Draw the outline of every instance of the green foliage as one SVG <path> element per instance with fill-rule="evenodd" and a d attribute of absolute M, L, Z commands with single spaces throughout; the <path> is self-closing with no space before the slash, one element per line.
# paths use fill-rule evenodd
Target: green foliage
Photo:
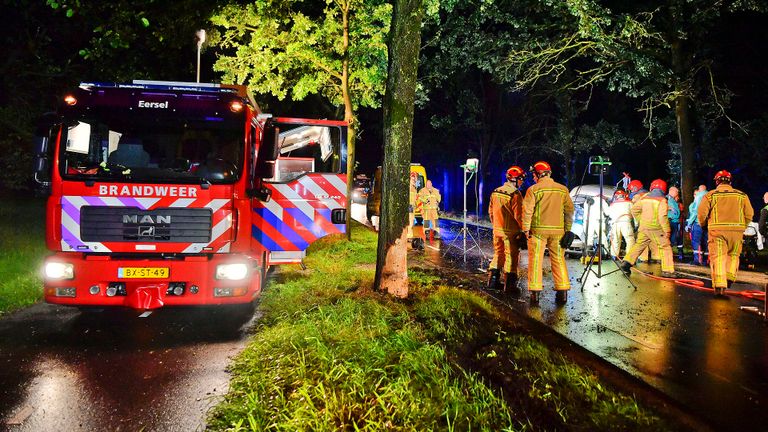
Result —
<path fill-rule="evenodd" d="M 100 80 L 124 82 L 137 79 L 192 81 L 195 75 L 195 31 L 206 26 L 209 17 L 217 6 L 216 2 L 197 0 L 174 1 L 172 5 L 161 0 L 133 1 L 89 2 L 78 0 L 63 1 L 45 0 L 51 9 L 62 12 L 67 19 L 66 26 L 77 35 L 76 41 L 81 45 L 74 50 L 88 66 L 92 75 Z"/>
<path fill-rule="evenodd" d="M 479 329 L 475 322 L 479 320 L 497 319 L 497 314 L 485 299 L 468 291 L 447 287 L 441 287 L 414 307 L 414 315 L 424 326 L 425 331 L 430 340 L 439 341 L 452 345 L 460 344 L 465 340 L 472 340 L 483 335 L 475 333 Z"/>
<path fill-rule="evenodd" d="M 39 301 L 42 297 L 42 282 L 41 273 L 42 263 L 46 250 L 44 242 L 44 200 L 5 200 L 0 208 L 0 248 L 3 252 L 0 256 L 0 315 L 7 312 L 24 307 Z"/>
<path fill-rule="evenodd" d="M 606 153 L 613 148 L 619 146 L 633 147 L 637 144 L 631 139 L 627 135 L 618 125 L 610 123 L 602 119 L 593 126 L 589 125 L 585 125 L 580 128 L 578 136 L 576 140 L 576 151 L 582 153 L 590 151 L 593 147 L 597 147 Z"/>
<path fill-rule="evenodd" d="M 324 5 L 311 6 L 296 0 L 279 2 L 260 0 L 243 5 L 235 4 L 224 7 L 211 20 L 222 32 L 217 44 L 224 52 L 213 67 L 223 74 L 224 80 L 248 85 L 255 93 L 273 95 L 280 99 L 302 100 L 310 94 L 320 94 L 336 105 L 343 105 L 342 92 L 343 60 L 347 54 L 350 62 L 349 85 L 353 109 L 380 106 L 379 96 L 383 93 L 386 73 L 386 37 L 392 8 L 388 3 L 374 0 L 326 1 Z M 344 52 L 342 14 L 344 7 L 349 7 L 349 53 Z"/>
<path fill-rule="evenodd" d="M 314 244 L 307 258 L 307 271 L 284 268 L 280 281 L 263 293 L 261 326 L 246 350 L 237 358 L 233 366 L 233 379 L 226 400 L 216 407 L 209 417 L 209 428 L 213 430 L 386 430 L 511 430 L 510 410 L 506 403 L 477 377 L 454 368 L 442 347 L 424 338 L 424 331 L 402 304 L 364 296 L 354 291 L 372 281 L 376 235 L 363 228 L 356 228 L 354 243 L 328 238 Z M 459 299 L 463 293 L 456 291 L 443 301 L 436 299 L 431 305 L 456 305 L 469 312 Z M 442 316 L 450 315 L 447 310 L 437 311 L 434 306 L 422 308 L 422 317 L 435 323 L 439 318 L 430 315 L 429 308 Z M 422 273 L 420 281 L 430 283 L 435 279 Z M 450 337 L 457 338 L 460 327 L 452 327 Z"/>
<path fill-rule="evenodd" d="M 4 30 L 0 36 L 4 52 L 0 72 L 5 78 L 0 85 L 0 193 L 29 189 L 32 163 L 32 137 L 37 116 L 56 109 L 62 95 L 83 80 L 128 81 L 134 79 L 157 79 L 191 81 L 195 75 L 195 30 L 203 26 L 216 3 L 200 0 L 183 0 L 170 3 L 158 0 L 134 1 L 89 2 L 78 0 L 53 1 L 15 0 L 1 0 L 0 13 L 4 21 Z M 203 77 L 208 68 L 203 64 Z"/>
<path fill-rule="evenodd" d="M 595 0 L 570 0 L 559 2 L 541 0 L 535 4 L 547 11 L 546 15 L 530 14 L 518 46 L 511 51 L 507 60 L 508 72 L 517 89 L 534 89 L 543 85 L 552 87 L 557 92 L 592 90 L 596 87 L 623 94 L 636 100 L 636 107 L 646 115 L 643 122 L 648 128 L 647 139 L 684 140 L 683 151 L 693 152 L 697 141 L 706 146 L 712 144 L 708 135 L 722 133 L 723 126 L 735 130 L 743 127 L 727 114 L 733 94 L 718 79 L 714 61 L 717 54 L 727 50 L 713 34 L 728 16 L 744 11 L 765 12 L 766 6 L 753 2 L 729 1 L 712 3 L 706 0 L 663 0 L 646 2 L 614 3 L 610 8 Z M 692 118 L 679 119 L 684 123 L 698 123 L 697 136 L 679 135 L 668 126 L 672 111 L 677 103 L 692 104 Z M 679 164 L 672 164 L 670 170 L 680 171 Z M 682 170 L 690 174 L 694 168 L 689 166 Z"/>
<path fill-rule="evenodd" d="M 230 389 L 224 400 L 208 414 L 209 430 L 314 430 L 486 431 L 541 430 L 667 430 L 667 426 L 629 397 L 605 388 L 593 374 L 580 368 L 529 337 L 493 330 L 500 323 L 498 313 L 480 294 L 445 286 L 446 282 L 435 270 L 415 269 L 410 272 L 415 295 L 406 304 L 361 289 L 372 281 L 374 257 L 369 254 L 376 246 L 376 234 L 356 225 L 355 241 L 347 242 L 340 237 L 328 238 L 314 244 L 307 258 L 307 271 L 292 267 L 283 267 L 276 282 L 263 292 L 260 325 L 247 347 L 233 362 Z M 497 388 L 467 364 L 467 358 L 456 358 L 455 347 L 467 350 L 480 346 L 478 363 L 494 360 L 492 371 L 510 373 L 503 389 Z"/>
<path fill-rule="evenodd" d="M 641 407 L 631 397 L 615 393 L 604 386 L 597 377 L 553 352 L 539 342 L 527 336 L 513 335 L 498 333 L 498 349 L 508 355 L 513 367 L 516 382 L 527 390 L 527 395 L 530 399 L 529 411 L 534 419 L 539 416 L 556 416 L 552 420 L 561 427 L 578 430 L 673 430 L 670 426 L 652 413 Z"/>
<path fill-rule="evenodd" d="M 0 83 L 0 196 L 5 195 L 10 191 L 24 190 L 30 186 L 32 162 L 32 136 L 37 116 L 51 109 L 54 105 L 56 92 L 76 68 L 64 48 L 73 35 L 59 26 L 54 16 L 55 12 L 43 2 L 0 0 L 0 14 L 3 18 L 5 31 L 0 33 L 0 43 L 3 47 L 3 60 L 0 64 L 0 73 L 5 78 Z"/>

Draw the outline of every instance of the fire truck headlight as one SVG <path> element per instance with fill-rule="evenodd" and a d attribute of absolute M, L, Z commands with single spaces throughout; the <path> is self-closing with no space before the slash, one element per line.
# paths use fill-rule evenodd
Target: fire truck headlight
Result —
<path fill-rule="evenodd" d="M 74 268 L 73 264 L 69 263 L 53 262 L 48 262 L 45 266 L 45 276 L 50 279 L 56 279 L 60 280 L 73 279 L 74 277 Z"/>
<path fill-rule="evenodd" d="M 242 280 L 246 278 L 248 274 L 248 268 L 247 264 L 243 263 L 236 263 L 232 264 L 226 264 L 218 265 L 216 269 L 216 279 L 235 280 Z"/>

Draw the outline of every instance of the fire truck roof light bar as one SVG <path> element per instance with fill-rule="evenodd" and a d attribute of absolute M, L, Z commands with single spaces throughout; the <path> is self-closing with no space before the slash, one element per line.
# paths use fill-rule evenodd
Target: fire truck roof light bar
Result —
<path fill-rule="evenodd" d="M 219 84 L 211 83 L 196 83 L 165 81 L 141 80 L 133 80 L 132 84 L 126 84 L 107 82 L 80 82 L 80 88 L 89 89 L 93 87 L 110 88 L 121 88 L 147 90 L 164 90 L 187 91 L 205 91 L 225 93 L 236 94 L 238 93 L 237 89 Z"/>

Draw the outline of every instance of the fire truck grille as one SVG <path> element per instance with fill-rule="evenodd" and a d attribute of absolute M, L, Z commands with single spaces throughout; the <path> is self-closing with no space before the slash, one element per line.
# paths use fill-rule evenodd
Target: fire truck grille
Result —
<path fill-rule="evenodd" d="M 212 210 L 207 208 L 162 208 L 150 210 L 142 210 L 132 207 L 85 206 L 81 208 L 80 234 L 83 241 L 102 242 L 117 242 L 126 241 L 201 243 L 210 242 L 212 227 Z"/>

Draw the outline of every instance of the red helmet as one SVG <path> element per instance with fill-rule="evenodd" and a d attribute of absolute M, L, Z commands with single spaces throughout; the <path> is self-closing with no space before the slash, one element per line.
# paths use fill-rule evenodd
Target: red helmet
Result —
<path fill-rule="evenodd" d="M 730 172 L 726 170 L 720 170 L 715 174 L 714 179 L 715 183 L 718 185 L 723 182 L 730 183 L 732 179 L 732 176 Z"/>
<path fill-rule="evenodd" d="M 517 166 L 511 166 L 506 172 L 506 176 L 507 180 L 518 179 L 516 178 L 522 177 L 526 174 L 525 173 L 521 167 Z"/>
<path fill-rule="evenodd" d="M 614 201 L 628 201 L 629 199 L 628 193 L 622 190 L 617 190 L 614 194 Z"/>
<path fill-rule="evenodd" d="M 539 175 L 543 173 L 551 173 L 551 167 L 547 162 L 543 161 L 538 161 L 540 162 L 536 162 L 531 168 L 531 171 L 535 172 L 538 176 Z"/>
<path fill-rule="evenodd" d="M 636 192 L 643 188 L 643 185 L 641 181 L 637 180 L 633 180 L 628 184 L 627 189 L 629 192 Z"/>
<path fill-rule="evenodd" d="M 650 188 L 652 190 L 657 189 L 661 189 L 663 193 L 665 193 L 666 195 L 667 189 L 667 184 L 664 180 L 660 179 L 656 179 L 651 183 Z"/>

